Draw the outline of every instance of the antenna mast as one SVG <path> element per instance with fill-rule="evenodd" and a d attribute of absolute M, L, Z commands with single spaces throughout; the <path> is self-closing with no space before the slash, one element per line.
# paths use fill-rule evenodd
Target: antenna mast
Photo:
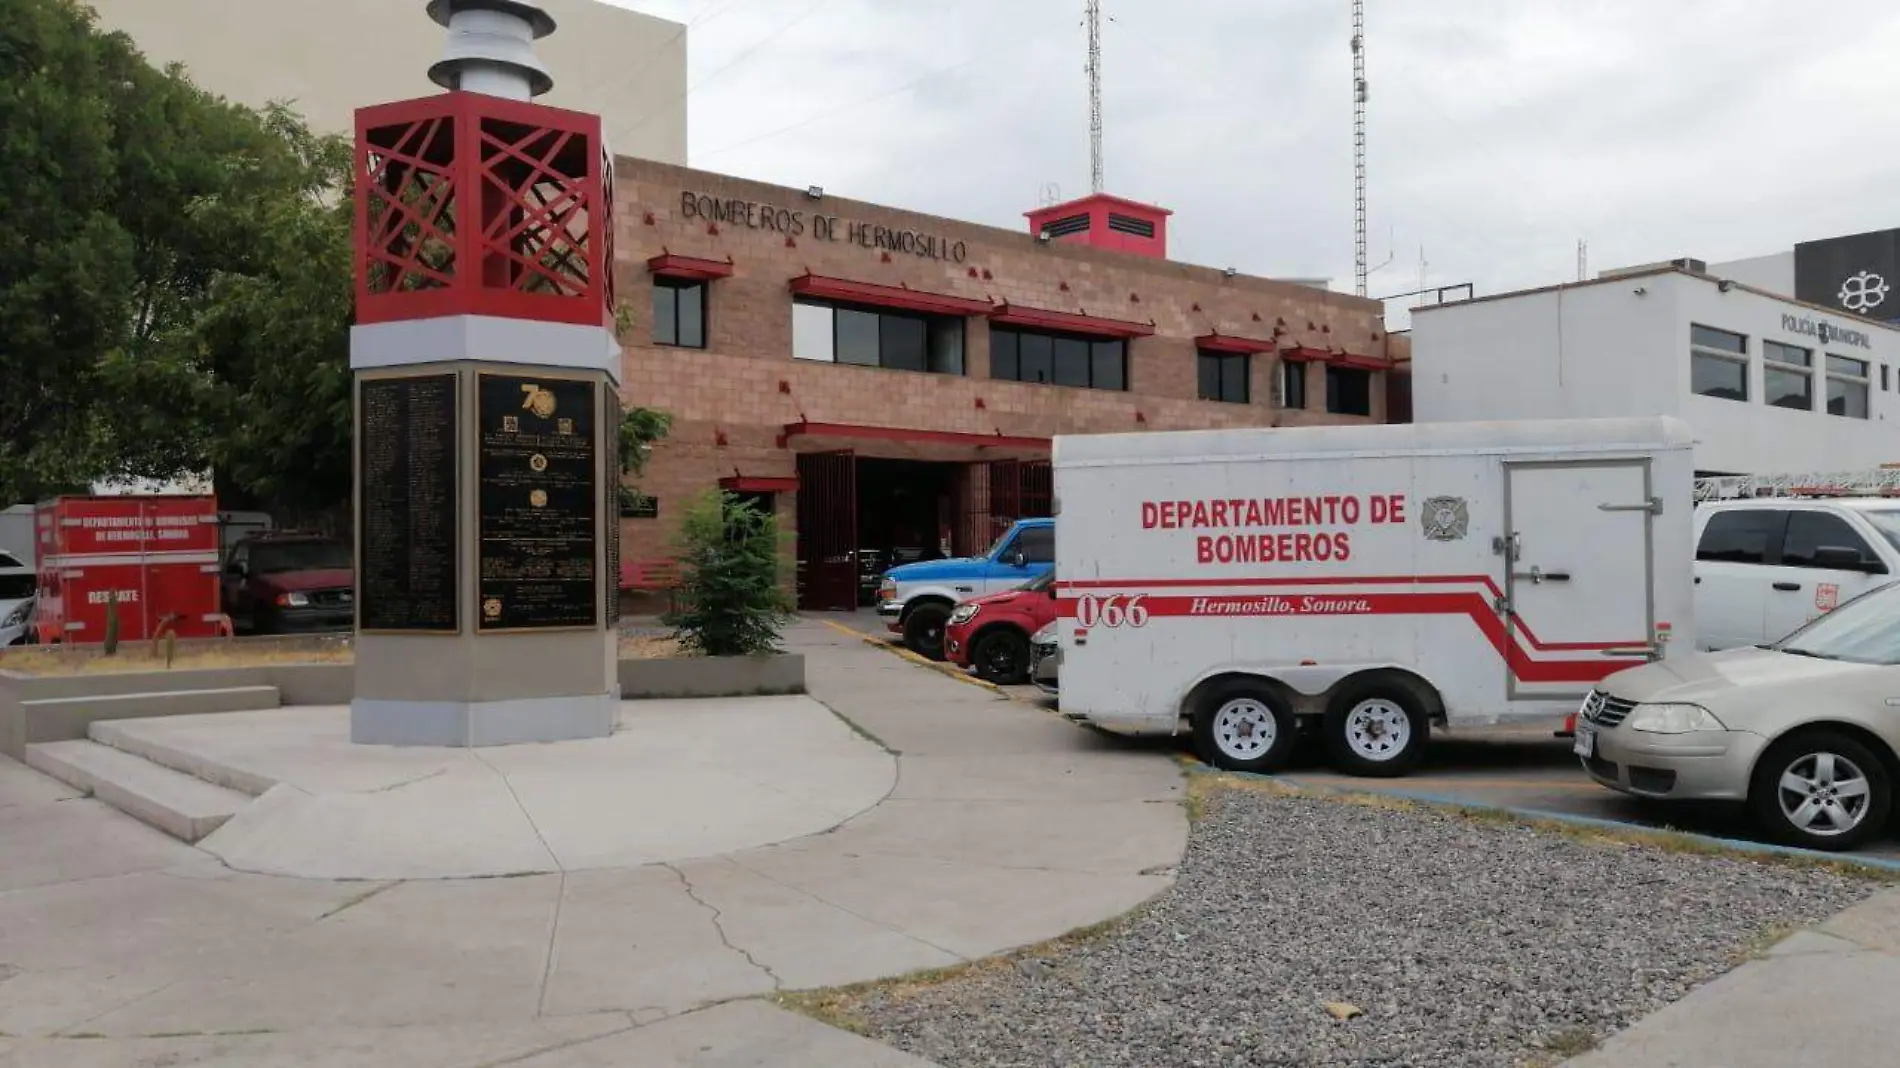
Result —
<path fill-rule="evenodd" d="M 1352 0 L 1353 99 L 1354 103 L 1353 128 L 1354 154 L 1355 229 L 1355 282 L 1357 296 L 1368 296 L 1368 226 L 1366 160 L 1366 108 L 1368 95 L 1365 65 L 1364 34 L 1364 0 Z"/>
<path fill-rule="evenodd" d="M 1087 73 L 1089 84 L 1091 175 L 1091 192 L 1099 195 L 1104 189 L 1103 128 L 1101 89 L 1101 0 L 1086 0 L 1086 17 L 1088 36 L 1088 50 Z"/>

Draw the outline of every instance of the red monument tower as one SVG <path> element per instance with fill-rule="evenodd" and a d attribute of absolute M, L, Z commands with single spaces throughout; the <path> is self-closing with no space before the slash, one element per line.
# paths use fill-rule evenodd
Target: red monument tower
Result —
<path fill-rule="evenodd" d="M 446 52 L 428 73 L 446 93 L 361 109 L 356 115 L 356 305 L 351 357 L 356 380 L 357 653 L 351 737 L 372 744 L 484 745 L 603 736 L 611 732 L 618 704 L 615 647 L 616 510 L 619 347 L 614 336 L 612 169 L 597 117 L 534 103 L 554 82 L 534 54 L 534 42 L 556 30 L 552 16 L 528 0 L 431 0 L 427 14 L 449 31 Z"/>

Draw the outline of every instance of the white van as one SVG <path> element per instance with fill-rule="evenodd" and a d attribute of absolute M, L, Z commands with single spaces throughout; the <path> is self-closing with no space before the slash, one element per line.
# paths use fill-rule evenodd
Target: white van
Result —
<path fill-rule="evenodd" d="M 1342 427 L 1058 437 L 1053 445 L 1063 712 L 1121 733 L 1192 733 L 1209 762 L 1240 770 L 1272 770 L 1286 759 L 1299 729 L 1318 729 L 1336 766 L 1359 775 L 1400 775 L 1418 760 L 1432 726 L 1563 716 L 1575 710 L 1597 681 L 1614 672 L 1670 655 L 1672 633 L 1694 631 L 1693 594 L 1685 551 L 1691 537 L 1692 438 L 1684 424 L 1666 418 Z"/>
<path fill-rule="evenodd" d="M 1900 499 L 1874 497 L 1813 499 L 1780 497 L 1703 503 L 1695 510 L 1695 603 L 1700 626 L 1695 643 L 1705 651 L 1766 644 L 1783 638 L 1815 617 L 1900 576 Z"/>

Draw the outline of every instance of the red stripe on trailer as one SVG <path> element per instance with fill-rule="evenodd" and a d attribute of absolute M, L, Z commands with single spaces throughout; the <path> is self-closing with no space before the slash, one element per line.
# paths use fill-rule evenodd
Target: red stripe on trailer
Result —
<path fill-rule="evenodd" d="M 1111 590 L 1119 592 L 1153 589 L 1265 588 L 1299 587 L 1425 585 L 1480 585 L 1493 599 L 1502 599 L 1503 592 L 1488 575 L 1427 575 L 1423 576 L 1320 576 L 1296 578 L 1207 578 L 1083 580 L 1055 583 L 1056 590 Z M 1535 650 L 1542 652 L 1599 651 L 1627 648 L 1633 645 L 1646 645 L 1647 641 L 1602 643 L 1596 642 L 1544 642 L 1538 638 L 1527 623 L 1520 618 L 1516 628 Z"/>
<path fill-rule="evenodd" d="M 1532 683 L 1593 683 L 1619 671 L 1648 663 L 1647 659 L 1537 660 L 1518 644 L 1492 606 L 1483 596 L 1475 592 L 1439 593 L 1355 593 L 1320 596 L 1232 595 L 1153 595 L 1140 597 L 1139 610 L 1148 618 L 1269 618 L 1281 616 L 1385 616 L 1464 615 L 1469 617 L 1519 680 Z M 1058 598 L 1059 616 L 1079 619 L 1077 598 Z M 1646 645 L 1644 641 L 1592 644 L 1592 649 L 1612 649 Z M 1115 624 L 1102 619 L 1089 622 L 1091 628 L 1115 629 Z M 1123 614 L 1115 623 L 1128 626 L 1127 607 L 1119 609 Z"/>

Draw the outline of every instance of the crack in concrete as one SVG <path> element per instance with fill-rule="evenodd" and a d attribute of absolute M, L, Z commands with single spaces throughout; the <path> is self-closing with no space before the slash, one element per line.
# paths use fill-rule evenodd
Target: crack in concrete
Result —
<path fill-rule="evenodd" d="M 400 880 L 384 882 L 346 900 L 332 909 L 320 915 L 315 922 L 319 923 L 360 905 L 400 884 Z"/>
<path fill-rule="evenodd" d="M 772 968 L 754 957 L 750 951 L 733 943 L 724 927 L 722 910 L 701 898 L 683 870 L 673 863 L 668 862 L 658 865 L 672 872 L 679 880 L 687 896 L 710 914 L 711 923 L 721 942 L 725 947 L 740 955 L 750 964 L 766 975 L 772 981 L 774 991 L 784 990 L 784 981 Z"/>
<path fill-rule="evenodd" d="M 565 897 L 567 871 L 517 792 L 508 777 L 483 757 L 477 749 L 471 747 L 468 751 L 473 758 L 497 776 L 506 788 L 526 821 L 547 854 L 559 877 L 553 914 L 550 921 L 548 942 L 544 960 L 544 968 L 537 1000 L 537 1015 L 544 1014 L 555 966 L 561 915 Z"/>
<path fill-rule="evenodd" d="M 450 768 L 445 767 L 383 786 L 361 791 L 348 791 L 354 795 L 365 795 L 387 793 L 426 781 L 449 773 Z"/>
<path fill-rule="evenodd" d="M 745 864 L 732 854 L 721 859 L 762 879 L 806 896 L 821 904 L 855 918 L 869 925 L 883 929 L 945 954 L 960 962 L 968 962 L 971 958 L 915 934 L 900 927 L 861 913 L 830 900 L 805 887 L 784 880 Z"/>

